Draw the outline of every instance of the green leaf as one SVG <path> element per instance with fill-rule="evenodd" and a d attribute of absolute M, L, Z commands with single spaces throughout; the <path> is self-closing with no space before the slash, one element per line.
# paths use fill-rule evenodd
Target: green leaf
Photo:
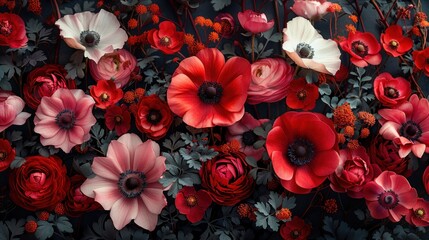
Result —
<path fill-rule="evenodd" d="M 51 237 L 53 234 L 54 233 L 53 224 L 49 222 L 40 220 L 40 221 L 37 222 L 38 227 L 35 233 L 35 236 L 40 240 L 45 240 Z"/>
<path fill-rule="evenodd" d="M 215 11 L 217 11 L 221 10 L 227 6 L 229 6 L 231 4 L 231 0 L 211 0 L 211 2 Z"/>
<path fill-rule="evenodd" d="M 319 93 L 322 95 L 330 95 L 332 93 L 332 89 L 331 91 L 329 84 L 325 83 L 324 83 L 320 85 L 319 86 Z"/>
<path fill-rule="evenodd" d="M 246 156 L 246 157 L 245 159 L 248 164 L 253 167 L 257 167 L 257 163 L 256 159 L 251 156 Z"/>
<path fill-rule="evenodd" d="M 15 158 L 10 165 L 10 168 L 13 169 L 21 167 L 26 161 L 24 158 L 17 156 Z"/>
<path fill-rule="evenodd" d="M 73 229 L 72 225 L 69 221 L 69 219 L 65 216 L 61 216 L 56 219 L 55 224 L 59 231 L 62 232 L 69 233 L 73 233 Z"/>
<path fill-rule="evenodd" d="M 280 195 L 274 192 L 270 192 L 269 197 L 271 198 L 268 201 L 268 202 L 272 207 L 275 210 L 279 208 L 282 204 L 283 197 Z"/>

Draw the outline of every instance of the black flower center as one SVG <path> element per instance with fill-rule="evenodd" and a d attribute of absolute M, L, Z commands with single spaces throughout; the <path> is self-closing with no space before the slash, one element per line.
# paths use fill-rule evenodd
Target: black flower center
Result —
<path fill-rule="evenodd" d="M 363 43 L 364 42 L 358 41 L 356 41 L 352 43 L 352 51 L 356 54 L 361 57 L 366 57 L 364 56 L 368 55 L 368 46 Z"/>
<path fill-rule="evenodd" d="M 81 32 L 80 36 L 80 40 L 83 45 L 87 47 L 91 47 L 95 46 L 99 43 L 100 39 L 100 35 L 97 32 L 93 31 L 87 31 L 89 30 Z"/>
<path fill-rule="evenodd" d="M 298 99 L 302 101 L 306 99 L 307 95 L 307 91 L 305 90 L 301 90 L 296 93 L 298 94 L 296 94 Z"/>
<path fill-rule="evenodd" d="M 389 43 L 390 48 L 393 49 L 397 49 L 399 45 L 399 43 L 395 40 L 391 40 Z"/>
<path fill-rule="evenodd" d="M 130 170 L 128 170 L 120 174 L 120 177 L 118 183 L 119 189 L 122 195 L 127 198 L 134 198 L 140 195 L 143 191 L 146 185 L 145 176 L 143 172 L 141 172 Z"/>
<path fill-rule="evenodd" d="M 295 229 L 296 230 L 291 231 L 290 234 L 293 239 L 295 239 L 299 238 L 300 234 L 300 231 Z"/>
<path fill-rule="evenodd" d="M 301 58 L 306 58 L 310 59 L 313 58 L 314 54 L 314 50 L 313 49 L 309 44 L 305 43 L 299 43 L 297 46 L 297 47 L 296 51 Z"/>
<path fill-rule="evenodd" d="M 11 24 L 10 24 L 8 20 L 2 20 L 4 21 L 0 21 L 0 33 L 3 35 L 7 36 L 12 32 L 13 28 Z"/>
<path fill-rule="evenodd" d="M 232 26 L 230 22 L 228 20 L 224 19 L 223 20 L 222 19 L 220 23 L 221 25 L 221 29 L 222 33 L 227 33 L 231 32 Z"/>
<path fill-rule="evenodd" d="M 205 82 L 199 87 L 198 91 L 198 95 L 200 99 L 203 103 L 210 104 L 214 104 L 219 103 L 223 93 L 223 89 L 221 85 L 215 82 Z"/>
<path fill-rule="evenodd" d="M 167 47 L 171 45 L 171 39 L 169 37 L 165 36 L 160 39 L 160 44 L 164 46 L 168 46 Z"/>
<path fill-rule="evenodd" d="M 399 91 L 397 89 L 390 87 L 386 87 L 384 91 L 385 96 L 387 96 L 389 98 L 394 99 L 399 97 Z"/>
<path fill-rule="evenodd" d="M 400 130 L 401 135 L 412 141 L 419 139 L 422 134 L 422 131 L 420 127 L 415 122 L 411 121 L 407 121 L 407 122 L 403 124 Z"/>
<path fill-rule="evenodd" d="M 0 161 L 4 161 L 2 160 L 6 159 L 7 155 L 7 153 L 2 151 L 1 153 L 0 151 Z"/>
<path fill-rule="evenodd" d="M 394 208 L 398 205 L 399 201 L 398 196 L 397 194 L 390 190 L 391 191 L 386 191 L 379 195 L 378 200 L 379 204 L 383 207 L 387 209 L 392 209 Z"/>
<path fill-rule="evenodd" d="M 302 166 L 307 164 L 310 163 L 313 158 L 315 153 L 314 149 L 314 145 L 306 139 L 298 138 L 293 143 L 289 144 L 287 151 L 287 155 L 291 163 L 297 166 Z"/>
<path fill-rule="evenodd" d="M 161 112 L 159 110 L 155 109 L 150 109 L 147 115 L 146 116 L 146 120 L 150 123 L 154 125 L 159 123 L 161 121 L 162 117 Z"/>
<path fill-rule="evenodd" d="M 116 116 L 115 117 L 115 121 L 117 124 L 121 123 L 123 119 L 122 116 L 118 115 Z"/>
<path fill-rule="evenodd" d="M 258 136 L 251 130 L 244 132 L 242 136 L 242 140 L 244 145 L 247 146 L 253 146 L 254 143 L 258 140 Z"/>
<path fill-rule="evenodd" d="M 62 111 L 55 117 L 55 121 L 58 126 L 63 129 L 67 130 L 72 128 L 75 124 L 76 118 L 74 112 L 70 110 L 66 109 Z"/>

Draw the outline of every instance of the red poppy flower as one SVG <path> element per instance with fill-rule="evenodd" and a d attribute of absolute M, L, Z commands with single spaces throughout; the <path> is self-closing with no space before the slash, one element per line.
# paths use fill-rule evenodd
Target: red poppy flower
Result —
<path fill-rule="evenodd" d="M 384 106 L 391 107 L 401 104 L 407 101 L 412 92 L 410 82 L 405 79 L 401 77 L 393 78 L 389 73 L 385 72 L 376 77 L 374 81 L 374 93 L 376 97 Z"/>
<path fill-rule="evenodd" d="M 308 223 L 307 225 L 304 220 L 299 217 L 295 216 L 294 216 L 291 221 L 287 222 L 280 227 L 280 234 L 283 240 L 307 240 L 311 232 L 311 227 Z"/>
<path fill-rule="evenodd" d="M 363 33 L 363 32 L 356 31 L 355 33 L 351 32 L 349 33 L 348 38 L 340 42 L 340 45 L 342 49 L 350 54 L 351 58 L 351 62 L 358 67 L 362 68 L 368 66 L 368 64 L 375 65 L 380 64 L 382 58 L 380 53 L 381 47 L 380 45 L 372 33 L 367 32 Z"/>
<path fill-rule="evenodd" d="M 391 25 L 386 29 L 385 33 L 381 33 L 381 42 L 384 49 L 388 54 L 394 57 L 397 57 L 402 55 L 409 51 L 412 47 L 413 46 L 413 42 L 410 38 L 403 36 L 403 31 L 401 26 L 397 25 Z"/>
<path fill-rule="evenodd" d="M 149 137 L 153 139 L 159 139 L 165 136 L 172 122 L 173 118 L 172 114 L 168 106 L 165 102 L 160 99 L 158 95 L 151 95 L 149 96 L 145 96 L 141 98 L 138 104 L 136 113 L 135 114 L 135 119 L 137 128 L 143 133 L 144 133 Z"/>
<path fill-rule="evenodd" d="M 102 109 L 105 109 L 113 105 L 119 101 L 122 97 L 123 93 L 122 89 L 118 88 L 116 88 L 116 83 L 115 85 L 114 81 L 108 80 L 99 80 L 95 86 L 91 87 L 90 92 L 90 93 L 92 97 L 95 101 L 95 106 Z"/>
<path fill-rule="evenodd" d="M 15 151 L 16 150 L 12 148 L 9 141 L 4 139 L 0 139 L 0 172 L 1 172 L 7 169 L 11 163 L 15 158 L 16 154 Z"/>
<path fill-rule="evenodd" d="M 209 194 L 204 190 L 200 190 L 196 191 L 195 187 L 183 187 L 178 193 L 176 197 L 175 202 L 176 207 L 180 213 L 186 215 L 187 219 L 192 223 L 196 223 L 202 219 L 208 207 L 211 205 L 212 201 Z"/>
<path fill-rule="evenodd" d="M 418 198 L 414 206 L 409 211 L 405 218 L 408 223 L 418 227 L 425 227 L 429 226 L 429 202 L 421 198 Z"/>
<path fill-rule="evenodd" d="M 174 73 L 169 87 L 167 93 L 168 104 L 173 112 L 182 118 L 185 123 L 196 128 L 203 128 L 217 126 L 229 126 L 240 120 L 244 114 L 244 104 L 246 100 L 251 78 L 251 66 L 247 59 L 239 57 L 232 57 L 226 62 L 222 53 L 218 49 L 210 48 L 199 51 L 196 56 L 184 59 Z"/>
<path fill-rule="evenodd" d="M 293 109 L 301 109 L 306 111 L 312 109 L 316 106 L 316 102 L 319 97 L 318 87 L 313 84 L 308 84 L 304 78 L 300 78 L 292 81 L 289 88 L 287 92 L 286 102 L 287 106 Z"/>
<path fill-rule="evenodd" d="M 120 136 L 127 132 L 130 128 L 131 116 L 129 111 L 126 105 L 116 106 L 118 105 L 114 105 L 108 108 L 107 109 L 105 115 L 104 114 L 106 127 L 110 130 L 115 130 L 118 136 Z"/>
<path fill-rule="evenodd" d="M 419 70 L 423 71 L 426 76 L 429 76 L 429 47 L 428 47 L 423 50 L 419 51 L 414 51 L 412 55 L 413 55 L 413 59 L 415 64 L 415 67 Z"/>
<path fill-rule="evenodd" d="M 267 150 L 272 162 L 274 170 L 284 188 L 292 192 L 300 194 L 308 193 L 314 188 L 322 184 L 330 174 L 334 173 L 340 162 L 340 157 L 338 153 L 338 140 L 332 121 L 323 115 L 318 113 L 306 112 L 295 112 L 291 111 L 285 113 L 275 120 L 272 130 L 268 134 L 266 142 Z"/>
<path fill-rule="evenodd" d="M 152 47 L 161 51 L 166 54 L 172 54 L 178 52 L 184 44 L 184 32 L 180 32 L 176 30 L 176 25 L 172 22 L 168 21 L 164 21 L 159 24 L 159 30 L 153 28 L 148 34 L 148 40 Z"/>

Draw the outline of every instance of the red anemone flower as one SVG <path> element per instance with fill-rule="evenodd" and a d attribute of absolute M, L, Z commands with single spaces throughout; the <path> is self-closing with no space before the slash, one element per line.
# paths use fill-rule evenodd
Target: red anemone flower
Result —
<path fill-rule="evenodd" d="M 394 57 L 397 57 L 402 55 L 409 51 L 412 47 L 413 46 L 413 42 L 410 38 L 403 36 L 403 31 L 401 26 L 397 25 L 391 25 L 386 29 L 385 33 L 381 34 L 381 42 L 384 49 L 388 54 Z"/>
<path fill-rule="evenodd" d="M 169 87 L 167 93 L 168 104 L 174 113 L 183 118 L 183 121 L 190 126 L 197 128 L 204 128 L 218 126 L 229 126 L 240 120 L 244 114 L 244 107 L 251 78 L 251 66 L 247 59 L 239 57 L 233 57 L 226 61 L 223 55 L 218 49 L 212 48 L 208 48 L 200 51 L 194 56 L 184 59 L 174 73 Z"/>
<path fill-rule="evenodd" d="M 287 92 L 286 102 L 287 106 L 293 109 L 301 109 L 306 111 L 312 109 L 316 106 L 316 102 L 319 97 L 318 87 L 316 85 L 307 83 L 305 78 L 300 78 L 291 82 L 290 86 Z"/>
<path fill-rule="evenodd" d="M 308 224 L 302 219 L 300 217 L 294 216 L 291 221 L 289 221 L 284 224 L 280 227 L 280 234 L 283 240 L 307 240 L 311 232 L 311 226 Z"/>
<path fill-rule="evenodd" d="M 356 31 L 356 33 L 350 32 L 347 39 L 339 43 L 342 49 L 350 54 L 351 58 L 351 62 L 358 67 L 364 68 L 369 65 L 367 64 L 376 65 L 380 64 L 382 58 L 380 53 L 381 47 L 380 45 L 372 33 L 367 32 L 363 33 L 363 32 Z"/>
<path fill-rule="evenodd" d="M 91 87 L 90 92 L 90 93 L 92 97 L 95 101 L 95 106 L 101 109 L 105 109 L 113 105 L 119 101 L 122 97 L 123 93 L 122 89 L 118 88 L 116 88 L 116 83 L 115 85 L 114 81 L 108 80 L 99 80 L 95 86 Z"/>
<path fill-rule="evenodd" d="M 418 198 L 414 206 L 409 211 L 405 218 L 408 223 L 418 227 L 425 227 L 429 226 L 429 202 L 421 198 Z"/>
<path fill-rule="evenodd" d="M 175 202 L 176 207 L 180 213 L 186 215 L 187 219 L 192 223 L 196 223 L 202 219 L 207 209 L 211 204 L 212 200 L 209 194 L 204 190 L 200 190 L 196 191 L 195 187 L 183 187 L 178 193 L 176 197 Z"/>
<path fill-rule="evenodd" d="M 11 163 L 15 158 L 16 154 L 15 151 L 16 150 L 12 148 L 10 143 L 9 141 L 4 139 L 0 139 L 0 172 L 1 172 L 7 169 Z"/>
<path fill-rule="evenodd" d="M 166 54 L 172 54 L 178 52 L 184 44 L 184 32 L 176 31 L 176 26 L 173 22 L 169 21 L 164 21 L 159 24 L 159 30 L 153 28 L 148 34 L 148 40 L 152 47 L 159 50 Z"/>
<path fill-rule="evenodd" d="M 429 76 L 429 47 L 428 47 L 423 50 L 419 51 L 414 51 L 412 55 L 413 55 L 413 59 L 415 64 L 415 67 L 419 70 L 423 71 L 426 76 Z"/>
<path fill-rule="evenodd" d="M 118 105 L 114 105 L 108 108 L 107 109 L 105 115 L 104 114 L 106 127 L 110 130 L 115 130 L 118 136 L 120 136 L 126 133 L 130 128 L 131 116 L 129 111 L 126 105 L 116 106 Z"/>

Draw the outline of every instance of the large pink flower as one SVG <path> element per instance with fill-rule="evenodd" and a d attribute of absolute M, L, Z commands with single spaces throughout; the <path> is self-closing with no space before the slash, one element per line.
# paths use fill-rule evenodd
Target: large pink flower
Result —
<path fill-rule="evenodd" d="M 322 18 L 327 12 L 327 9 L 330 7 L 332 3 L 325 0 L 294 0 L 294 4 L 291 8 L 292 11 L 299 16 L 301 16 L 311 20 L 318 20 Z"/>
<path fill-rule="evenodd" d="M 151 140 L 143 142 L 137 135 L 126 133 L 117 140 L 113 140 L 109 145 L 106 157 L 95 157 L 92 165 L 92 169 L 96 175 L 94 178 L 88 179 L 81 185 L 81 191 L 86 195 L 93 198 L 102 205 L 105 210 L 110 210 L 110 216 L 116 229 L 121 229 L 132 220 L 141 227 L 150 231 L 154 230 L 158 221 L 158 216 L 167 203 L 163 191 L 163 187 L 158 181 L 166 170 L 165 161 L 165 157 L 160 156 L 160 148 L 158 144 Z"/>
<path fill-rule="evenodd" d="M 204 128 L 218 126 L 229 126 L 240 120 L 244 114 L 244 107 L 251 78 L 251 65 L 246 59 L 239 57 L 232 57 L 226 63 L 224 56 L 218 49 L 212 48 L 207 48 L 202 50 L 195 56 L 184 59 L 174 73 L 169 87 L 167 93 L 168 105 L 174 113 L 183 118 L 184 123 L 196 128 Z"/>
<path fill-rule="evenodd" d="M 408 213 L 409 209 L 413 208 L 416 202 L 417 194 L 417 190 L 411 187 L 407 179 L 403 176 L 390 171 L 384 171 L 375 179 L 365 185 L 363 192 L 366 203 L 372 217 L 376 219 L 381 219 L 388 218 L 393 222 L 399 222 L 402 217 Z"/>
<path fill-rule="evenodd" d="M 379 120 L 382 126 L 379 132 L 386 140 L 391 140 L 396 144 L 400 146 L 399 152 L 399 156 L 403 158 L 411 152 L 420 159 L 425 152 L 429 152 L 429 104 L 428 100 L 424 98 L 420 99 L 415 94 L 410 97 L 409 101 L 404 103 L 393 109 L 382 109 L 377 112 L 383 117 Z"/>
<path fill-rule="evenodd" d="M 35 125 L 34 131 L 40 135 L 40 141 L 44 146 L 48 145 L 52 145 L 57 148 L 61 148 L 64 152 L 69 153 L 74 146 L 81 144 L 90 139 L 90 129 L 96 122 L 96 120 L 92 113 L 92 109 L 95 103 L 91 97 L 79 89 L 74 89 L 58 88 L 51 97 L 43 97 L 40 104 L 37 109 L 34 121 Z"/>
<path fill-rule="evenodd" d="M 238 15 L 238 19 L 241 25 L 245 30 L 250 32 L 254 34 L 258 34 L 259 33 L 264 32 L 270 29 L 274 26 L 274 20 L 272 20 L 268 21 L 266 15 L 263 13 L 258 13 L 251 10 L 246 10 L 243 12 L 239 12 Z"/>
<path fill-rule="evenodd" d="M 7 92 L 0 91 L 0 132 L 2 132 L 6 129 L 12 125 L 23 125 L 27 119 L 32 115 L 26 112 L 22 112 L 25 105 L 25 102 L 19 97 L 11 94 Z"/>

